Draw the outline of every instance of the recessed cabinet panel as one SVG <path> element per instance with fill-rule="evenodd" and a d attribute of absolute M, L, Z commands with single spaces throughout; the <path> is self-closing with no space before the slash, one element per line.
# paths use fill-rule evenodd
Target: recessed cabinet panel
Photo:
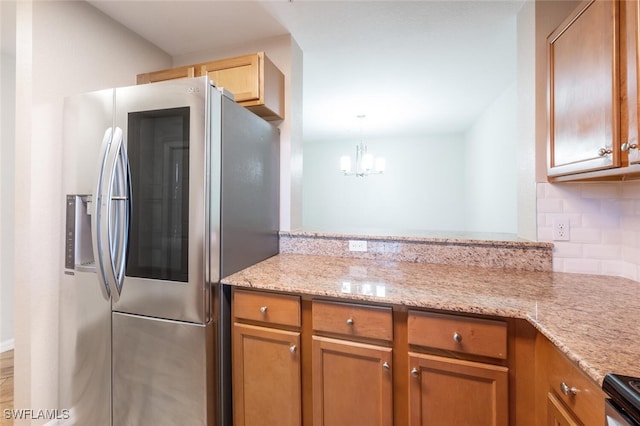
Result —
<path fill-rule="evenodd" d="M 409 390 L 411 426 L 446 425 L 508 426 L 509 422 L 508 408 L 509 404 L 508 379 L 508 368 L 501 366 L 415 353 L 409 353 L 409 363 L 411 376 Z"/>
<path fill-rule="evenodd" d="M 583 2 L 577 11 L 548 37 L 549 80 L 548 85 L 549 164 L 548 175 L 554 176 L 591 171 L 621 166 L 621 155 L 619 102 L 618 1 L 592 0 Z"/>
<path fill-rule="evenodd" d="M 379 426 L 393 425 L 392 367 L 392 348 L 313 336 L 312 362 L 313 366 L 312 376 L 313 388 L 313 426 L 356 425 Z"/>
<path fill-rule="evenodd" d="M 547 393 L 547 426 L 580 426 L 580 424 L 562 404 L 555 396 L 553 393 Z"/>
<path fill-rule="evenodd" d="M 200 75 L 208 75 L 213 82 L 219 87 L 223 87 L 233 93 L 237 102 L 252 101 L 260 98 L 260 80 L 259 76 L 260 64 L 260 55 L 245 55 L 245 56 L 210 62 L 201 65 Z"/>
<path fill-rule="evenodd" d="M 233 369 L 234 425 L 239 426 L 263 425 L 296 426 L 301 425 L 301 378 L 300 355 L 300 333 L 235 323 L 234 328 L 233 343 Z"/>

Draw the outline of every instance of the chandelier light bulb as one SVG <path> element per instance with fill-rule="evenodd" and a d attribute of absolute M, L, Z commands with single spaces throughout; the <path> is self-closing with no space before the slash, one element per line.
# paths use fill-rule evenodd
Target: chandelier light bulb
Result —
<path fill-rule="evenodd" d="M 365 177 L 371 174 L 381 174 L 384 172 L 386 165 L 385 159 L 381 157 L 374 158 L 372 154 L 367 153 L 367 148 L 362 139 L 362 123 L 361 125 L 360 134 L 360 140 L 356 147 L 355 167 L 353 173 L 351 170 L 351 158 L 348 156 L 342 156 L 340 159 L 340 168 L 345 176 Z M 361 123 L 364 118 L 364 115 L 357 115 Z"/>

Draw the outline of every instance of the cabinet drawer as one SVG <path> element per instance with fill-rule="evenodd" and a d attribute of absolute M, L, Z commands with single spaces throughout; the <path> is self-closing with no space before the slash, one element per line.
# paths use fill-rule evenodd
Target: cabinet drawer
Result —
<path fill-rule="evenodd" d="M 301 322 L 300 305 L 299 297 L 294 296 L 250 291 L 234 290 L 233 295 L 233 315 L 235 319 L 257 321 L 265 323 L 299 327 Z"/>
<path fill-rule="evenodd" d="M 314 301 L 312 311 L 313 329 L 317 332 L 323 332 L 332 333 L 355 337 L 392 341 L 393 334 L 392 317 L 392 309 L 389 307 L 383 307 L 334 302 L 320 301 Z"/>
<path fill-rule="evenodd" d="M 545 379 L 549 388 L 565 406 L 569 408 L 583 424 L 604 424 L 604 405 L 605 393 L 587 377 L 565 356 L 549 342 L 545 341 L 541 362 L 546 366 L 547 375 Z"/>
<path fill-rule="evenodd" d="M 415 311 L 409 311 L 408 322 L 408 338 L 409 344 L 459 352 L 501 359 L 507 359 L 507 323 L 502 321 L 471 318 L 462 316 Z"/>

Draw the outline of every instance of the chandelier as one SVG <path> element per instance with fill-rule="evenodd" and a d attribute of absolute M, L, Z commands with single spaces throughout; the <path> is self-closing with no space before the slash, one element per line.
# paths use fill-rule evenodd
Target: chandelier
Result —
<path fill-rule="evenodd" d="M 371 154 L 367 153 L 367 148 L 362 139 L 362 122 L 366 115 L 359 115 L 357 116 L 360 121 L 360 140 L 356 147 L 355 167 L 352 172 L 352 162 L 350 156 L 342 156 L 340 162 L 341 170 L 345 176 L 349 176 L 364 177 L 373 174 L 383 174 L 386 164 L 384 157 L 375 157 Z"/>

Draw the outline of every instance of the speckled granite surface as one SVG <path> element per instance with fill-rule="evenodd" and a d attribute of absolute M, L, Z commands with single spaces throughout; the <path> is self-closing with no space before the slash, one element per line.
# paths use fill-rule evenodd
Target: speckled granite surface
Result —
<path fill-rule="evenodd" d="M 321 256 L 281 254 L 221 280 L 230 285 L 389 304 L 526 319 L 553 342 L 596 383 L 601 384 L 605 373 L 612 372 L 640 377 L 640 283 L 626 279 L 602 276 L 510 270 L 505 269 Z"/>
<path fill-rule="evenodd" d="M 280 232 L 280 253 L 318 255 L 408 262 L 505 268 L 535 271 L 552 271 L 552 252 L 553 244 L 527 241 L 510 234 L 449 233 L 425 232 L 417 236 L 356 235 L 319 233 L 300 231 Z M 368 244 L 367 252 L 353 252 L 348 250 L 348 240 L 366 240 Z"/>

